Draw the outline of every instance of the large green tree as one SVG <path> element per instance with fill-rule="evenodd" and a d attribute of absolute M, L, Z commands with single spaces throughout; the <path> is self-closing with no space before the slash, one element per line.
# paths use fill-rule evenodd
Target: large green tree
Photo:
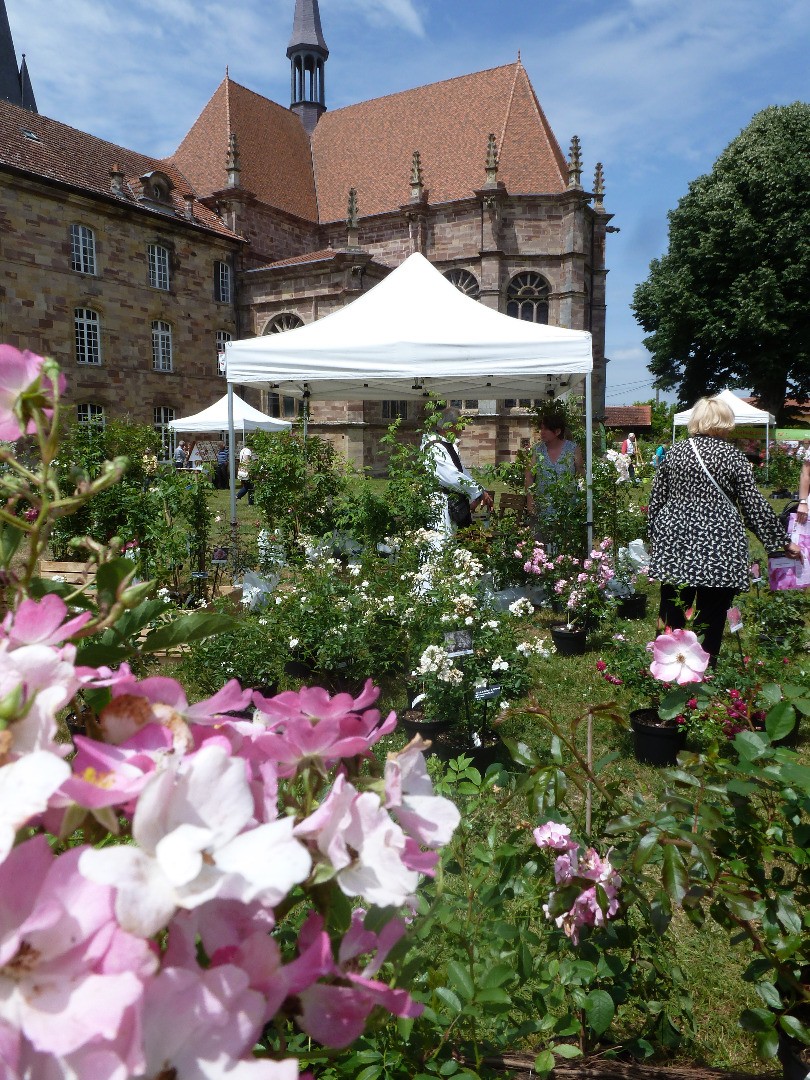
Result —
<path fill-rule="evenodd" d="M 652 262 L 648 279 L 636 287 L 632 306 L 636 319 L 649 335 L 644 341 L 653 356 L 649 368 L 663 388 L 677 388 L 681 401 L 690 405 L 697 397 L 728 387 L 751 387 L 761 404 L 780 418 L 786 395 L 805 401 L 810 395 L 810 104 L 798 102 L 784 107 L 771 107 L 759 113 L 722 154 L 710 173 L 695 180 L 670 216 L 668 254 Z"/>

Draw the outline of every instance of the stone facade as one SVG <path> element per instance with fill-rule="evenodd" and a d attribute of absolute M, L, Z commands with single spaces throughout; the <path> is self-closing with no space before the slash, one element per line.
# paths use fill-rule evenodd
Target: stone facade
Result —
<path fill-rule="evenodd" d="M 179 416 L 199 411 L 225 393 L 217 362 L 218 339 L 257 336 L 322 318 L 369 289 L 413 252 L 422 252 L 440 271 L 465 277 L 458 285 L 495 311 L 592 333 L 594 353 L 593 410 L 597 422 L 604 416 L 605 242 L 611 215 L 604 210 L 602 166 L 597 165 L 592 193 L 583 189 L 579 141 L 574 136 L 567 161 L 548 124 L 521 61 L 327 112 L 324 84 L 325 46 L 317 0 L 297 0 L 289 56 L 298 95 L 307 93 L 294 66 L 315 51 L 319 65 L 315 98 L 294 98 L 290 110 L 225 77 L 171 159 L 160 162 L 95 138 L 0 100 L 0 330 L 3 340 L 56 356 L 68 376 L 69 403 L 146 423 L 156 422 L 156 409 Z M 385 469 L 379 441 L 397 408 L 397 402 L 312 403 L 312 428 L 337 444 L 351 460 L 378 473 Z M 530 435 L 526 401 L 462 402 L 475 419 L 465 436 L 465 455 L 472 464 L 507 462 Z M 71 226 L 93 237 L 95 264 L 90 273 L 72 267 Z M 153 244 L 168 252 L 169 288 L 150 286 L 147 250 Z M 76 312 L 89 314 L 99 332 L 97 352 L 89 363 L 76 334 Z M 153 361 L 153 324 L 171 336 L 171 370 L 157 370 Z M 245 396 L 274 414 L 295 415 L 296 403 L 250 389 Z M 518 310 L 514 292 L 529 274 L 541 285 L 542 300 Z M 218 263 L 232 268 L 229 297 L 220 303 L 215 286 Z M 420 416 L 411 402 L 402 435 L 413 438 Z M 6 81 L 14 89 L 22 76 L 15 68 Z"/>
<path fill-rule="evenodd" d="M 399 213 L 359 219 L 356 240 L 359 250 L 348 251 L 346 223 L 323 225 L 311 242 L 317 249 L 310 259 L 302 254 L 299 261 L 285 260 L 240 274 L 240 336 L 261 336 L 278 316 L 293 316 L 305 324 L 336 310 L 418 249 L 443 272 L 461 268 L 474 276 L 480 288 L 480 301 L 505 314 L 510 282 L 524 270 L 539 273 L 548 284 L 548 323 L 592 332 L 594 345 L 593 401 L 596 421 L 604 411 L 605 363 L 605 230 L 610 216 L 592 207 L 583 189 L 572 189 L 560 195 L 514 197 L 500 192 L 495 213 L 488 204 L 488 192 L 461 203 L 403 208 Z M 382 474 L 385 460 L 378 443 L 386 428 L 379 402 L 312 403 L 312 430 L 331 440 L 357 464 Z M 466 433 L 466 455 L 471 464 L 494 464 L 512 460 L 515 452 L 532 434 L 525 408 L 493 401 L 467 410 L 477 417 Z M 244 219 L 238 215 L 230 221 L 234 230 L 258 237 L 259 230 L 249 222 L 253 203 L 243 203 Z M 420 415 L 411 402 L 404 430 L 417 425 Z M 278 414 L 282 406 L 265 397 L 263 406 Z M 256 259 L 255 247 L 241 259 Z"/>
<path fill-rule="evenodd" d="M 66 403 L 102 406 L 107 416 L 129 417 L 136 422 L 153 424 L 155 407 L 172 408 L 177 416 L 199 411 L 224 392 L 224 381 L 217 371 L 216 331 L 237 335 L 234 304 L 214 301 L 215 262 L 233 263 L 239 243 L 164 216 L 58 188 L 41 181 L 0 172 L 0 204 L 3 208 L 0 235 L 0 336 L 3 341 L 56 357 L 67 377 Z M 100 363 L 77 363 L 74 323 L 76 309 L 93 311 L 98 317 Z M 94 239 L 95 273 L 76 272 L 71 264 L 71 224 L 90 230 Z M 171 328 L 172 371 L 154 371 L 151 326 L 157 320 Z M 151 243 L 169 251 L 169 290 L 150 287 L 146 251 Z"/>

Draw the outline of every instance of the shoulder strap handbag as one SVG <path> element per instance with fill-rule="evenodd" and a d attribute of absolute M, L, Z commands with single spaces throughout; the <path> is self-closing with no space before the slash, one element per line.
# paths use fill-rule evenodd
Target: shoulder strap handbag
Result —
<path fill-rule="evenodd" d="M 720 485 L 708 469 L 699 452 L 693 439 L 689 438 L 689 442 L 697 460 L 704 472 L 712 484 L 716 489 L 737 512 L 737 507 Z"/>
<path fill-rule="evenodd" d="M 447 451 L 454 465 L 458 470 L 460 472 L 464 472 L 460 457 L 454 445 L 447 441 L 441 441 L 440 443 Z"/>

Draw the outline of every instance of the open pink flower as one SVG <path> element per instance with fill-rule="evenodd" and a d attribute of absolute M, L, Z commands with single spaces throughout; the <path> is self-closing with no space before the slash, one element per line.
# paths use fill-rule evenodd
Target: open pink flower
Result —
<path fill-rule="evenodd" d="M 533 837 L 538 847 L 544 847 L 556 850 L 571 850 L 578 847 L 577 842 L 571 839 L 570 829 L 564 824 L 551 821 L 533 830 Z"/>
<path fill-rule="evenodd" d="M 0 868 L 0 1028 L 16 1036 L 13 1052 L 29 1069 L 20 1075 L 103 1075 L 90 1068 L 94 1056 L 107 1061 L 103 1076 L 140 1075 L 143 1063 L 136 1033 L 144 986 L 153 973 L 157 963 L 148 943 L 121 930 L 114 920 L 112 889 L 89 882 L 76 869 L 83 849 L 74 848 L 54 858 L 44 837 L 38 836 L 15 847 Z M 53 1071 L 45 1072 L 43 1065 L 47 1061 Z"/>
<path fill-rule="evenodd" d="M 711 656 L 704 650 L 693 631 L 681 629 L 659 635 L 652 644 L 653 660 L 650 666 L 651 675 L 664 682 L 683 684 L 691 682 L 701 682 Z"/>
<path fill-rule="evenodd" d="M 91 619 L 91 612 L 84 612 L 72 619 L 65 621 L 67 606 L 61 598 L 54 594 L 48 594 L 39 601 L 28 599 L 24 600 L 15 612 L 7 614 L 1 626 L 13 648 L 25 645 L 59 645 Z"/>
<path fill-rule="evenodd" d="M 304 761 L 316 761 L 330 767 L 341 758 L 365 754 L 384 735 L 394 730 L 397 720 L 393 711 L 382 721 L 379 710 L 368 708 L 378 698 L 379 690 L 368 680 L 361 694 L 355 699 L 344 693 L 331 696 L 321 687 L 303 688 L 299 692 L 288 691 L 271 698 L 255 694 L 254 699 L 259 711 L 255 719 L 267 729 L 255 739 L 257 749 L 277 765 L 279 776 L 291 776 Z"/>
<path fill-rule="evenodd" d="M 13 442 L 26 433 L 22 428 L 15 412 L 15 408 L 23 392 L 34 384 L 42 372 L 43 358 L 27 350 L 23 352 L 10 345 L 4 344 L 0 346 L 0 440 Z M 27 433 L 32 433 L 35 429 L 33 422 L 29 422 L 27 429 Z"/>
<path fill-rule="evenodd" d="M 407 835 L 425 846 L 433 848 L 444 846 L 449 842 L 460 820 L 458 808 L 448 799 L 435 795 L 432 782 L 428 774 L 424 754 L 429 745 L 418 736 L 399 752 L 389 753 L 385 768 L 385 784 L 386 808 L 391 810 Z"/>
<path fill-rule="evenodd" d="M 381 907 L 400 906 L 410 899 L 418 883 L 418 873 L 410 867 L 405 834 L 384 809 L 377 795 L 370 791 L 360 793 L 346 779 L 344 775 L 339 775 L 325 799 L 311 815 L 295 827 L 295 836 L 310 841 L 336 872 L 337 883 L 347 896 L 361 896 L 368 902 Z"/>

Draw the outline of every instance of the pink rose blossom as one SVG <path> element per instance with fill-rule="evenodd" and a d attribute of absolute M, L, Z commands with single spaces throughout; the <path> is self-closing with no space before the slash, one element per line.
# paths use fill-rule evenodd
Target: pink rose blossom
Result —
<path fill-rule="evenodd" d="M 144 988 L 157 963 L 147 943 L 120 930 L 114 919 L 112 890 L 89 882 L 77 870 L 82 848 L 74 848 L 54 858 L 44 837 L 38 836 L 16 847 L 0 867 L 0 1027 L 19 1032 L 18 1052 L 36 1061 L 36 1054 L 46 1055 L 55 1062 L 71 1060 L 75 1071 L 61 1070 L 54 1075 L 92 1075 L 75 1066 L 96 1056 L 107 1059 L 108 1075 L 127 1076 L 141 1073 L 143 1064 L 138 1034 L 140 1006 Z"/>
<path fill-rule="evenodd" d="M 311 841 L 336 871 L 337 883 L 346 895 L 363 897 L 366 901 L 381 907 L 402 905 L 410 899 L 418 883 L 418 873 L 408 867 L 406 860 L 406 837 L 402 830 L 390 817 L 372 791 L 360 793 L 340 774 L 326 798 L 317 810 L 295 828 L 295 836 Z"/>
<path fill-rule="evenodd" d="M 653 660 L 650 666 L 651 675 L 664 682 L 675 682 L 682 684 L 693 682 L 701 682 L 711 657 L 701 646 L 694 632 L 682 629 L 677 629 L 658 636 L 652 644 Z"/>
<path fill-rule="evenodd" d="M 535 829 L 533 833 L 534 840 L 538 847 L 544 847 L 556 850 L 563 850 L 574 849 L 579 845 L 571 839 L 570 829 L 564 824 L 551 821 Z"/>
<path fill-rule="evenodd" d="M 446 845 L 450 840 L 460 820 L 460 814 L 456 806 L 448 799 L 435 795 L 432 782 L 428 776 L 424 752 L 429 746 L 417 735 L 403 750 L 389 754 L 385 767 L 385 784 L 386 808 L 392 811 L 397 820 L 408 835 L 425 846 L 434 848 Z"/>
<path fill-rule="evenodd" d="M 22 393 L 31 387 L 41 375 L 44 359 L 28 350 L 22 352 L 8 344 L 1 344 L 0 349 L 0 441 L 15 442 L 21 435 L 33 433 L 36 429 L 34 422 L 30 420 L 24 432 L 15 413 L 15 409 Z"/>

